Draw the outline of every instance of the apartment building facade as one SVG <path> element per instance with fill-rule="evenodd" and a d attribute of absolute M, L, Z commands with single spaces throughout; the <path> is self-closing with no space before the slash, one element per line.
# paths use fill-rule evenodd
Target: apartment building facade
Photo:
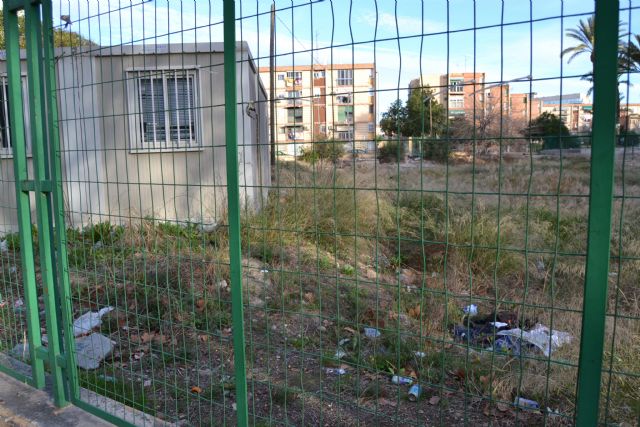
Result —
<path fill-rule="evenodd" d="M 493 134 L 500 133 L 505 134 L 516 133 L 541 114 L 541 101 L 535 97 L 535 93 L 510 93 L 510 84 L 487 82 L 485 72 L 474 73 L 427 74 L 410 82 L 410 89 L 421 87 L 429 87 L 434 93 L 434 99 L 447 108 L 449 119 L 463 117 L 474 122 L 481 132 Z"/>
<path fill-rule="evenodd" d="M 568 94 L 540 97 L 539 98 L 541 113 L 547 112 L 558 116 L 572 133 L 582 133 L 591 131 L 593 114 L 592 113 L 592 105 L 587 97 L 579 93 Z"/>
<path fill-rule="evenodd" d="M 275 68 L 275 118 L 269 118 L 275 120 L 276 140 L 280 153 L 288 155 L 297 155 L 314 141 L 325 138 L 332 138 L 345 144 L 346 149 L 368 149 L 376 138 L 376 82 L 375 65 L 370 63 L 364 64 L 348 64 L 279 66 Z M 269 67 L 260 67 L 259 73 L 268 93 L 271 93 Z"/>
<path fill-rule="evenodd" d="M 620 107 L 620 116 L 619 120 L 621 128 L 636 132 L 640 131 L 640 104 L 636 103 L 622 103 Z"/>

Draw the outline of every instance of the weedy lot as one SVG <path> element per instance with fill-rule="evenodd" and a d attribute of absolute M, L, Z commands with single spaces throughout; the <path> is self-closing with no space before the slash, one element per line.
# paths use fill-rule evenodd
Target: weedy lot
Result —
<path fill-rule="evenodd" d="M 354 162 L 338 167 L 329 163 L 280 162 L 265 210 L 243 215 L 245 330 L 252 422 L 256 425 L 275 423 L 300 425 L 478 424 L 507 425 L 572 424 L 581 330 L 581 313 L 587 237 L 589 162 L 586 158 L 521 157 L 498 160 L 476 158 L 473 163 L 439 164 L 415 161 L 399 164 Z M 234 376 L 227 230 L 224 222 L 214 230 L 204 230 L 196 224 L 165 223 L 149 218 L 118 225 L 105 222 L 67 232 L 75 317 L 110 305 L 116 309 L 104 317 L 100 331 L 116 343 L 115 349 L 96 371 L 80 371 L 83 386 L 164 419 L 192 425 L 234 421 Z M 627 155 L 617 159 L 607 325 L 601 413 L 610 422 L 631 426 L 640 415 L 640 294 L 640 156 Z M 480 340 L 456 333 L 456 328 L 504 319 L 526 330 L 538 323 L 569 334 L 574 338 L 545 357 L 540 351 L 493 350 L 495 332 Z M 8 251 L 2 254 L 2 305 L 0 332 L 2 350 L 8 351 L 24 340 L 25 313 L 16 302 L 22 297 L 18 238 L 7 236 Z M 423 387 L 418 401 L 408 400 L 409 386 L 390 382 L 393 375 L 407 376 Z M 514 407 L 516 396 L 538 401 L 540 410 Z M 479 314 L 467 315 L 462 309 L 474 303 Z"/>

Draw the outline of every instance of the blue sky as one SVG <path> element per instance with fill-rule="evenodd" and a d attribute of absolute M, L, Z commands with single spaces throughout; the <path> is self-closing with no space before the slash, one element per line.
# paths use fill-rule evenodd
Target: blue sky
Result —
<path fill-rule="evenodd" d="M 576 77 L 590 70 L 591 64 L 586 55 L 568 63 L 560 57 L 561 49 L 575 44 L 565 36 L 566 29 L 575 27 L 580 19 L 586 19 L 593 11 L 593 1 L 575 0 L 422 0 L 276 0 L 277 16 L 277 61 L 279 65 L 322 63 L 376 62 L 378 74 L 379 105 L 382 110 L 397 97 L 406 98 L 405 92 L 399 89 L 421 74 L 467 71 L 485 72 L 489 81 L 507 81 L 529 75 L 533 76 L 534 82 L 512 83 L 512 92 L 534 91 L 540 96 L 587 91 L 590 85 Z M 166 43 L 222 41 L 222 0 L 153 0 L 141 5 L 138 1 L 112 0 L 54 1 L 54 16 L 69 14 L 76 22 L 71 28 L 104 45 L 116 45 L 122 43 Z M 239 19 L 237 27 L 238 37 L 248 42 L 259 66 L 268 66 L 270 0 L 236 0 Z M 640 9 L 620 13 L 627 32 L 640 33 Z M 640 102 L 638 84 L 629 89 L 629 101 Z M 621 0 L 621 7 L 639 7 L 640 0 Z"/>

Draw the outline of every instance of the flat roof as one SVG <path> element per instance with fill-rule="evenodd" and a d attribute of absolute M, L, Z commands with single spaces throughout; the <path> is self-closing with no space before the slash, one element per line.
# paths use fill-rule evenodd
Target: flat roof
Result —
<path fill-rule="evenodd" d="M 200 43 L 182 43 L 160 44 L 141 44 L 127 45 L 105 46 L 92 45 L 76 47 L 60 47 L 54 49 L 54 56 L 58 57 L 63 55 L 70 56 L 78 55 L 101 56 L 149 55 L 173 54 L 192 53 L 224 53 L 224 42 L 202 42 Z M 236 44 L 236 50 L 246 52 L 251 56 L 250 48 L 246 41 L 238 41 Z M 0 50 L 0 60 L 6 60 L 6 50 Z M 21 59 L 26 59 L 26 50 L 21 48 L 20 53 Z"/>
<path fill-rule="evenodd" d="M 347 69 L 375 69 L 375 64 L 371 63 L 347 63 L 345 64 L 339 64 L 323 65 L 319 64 L 311 65 L 298 65 L 276 66 L 275 69 L 276 72 L 289 71 L 315 71 Z M 270 67 L 260 67 L 258 72 L 270 72 Z"/>

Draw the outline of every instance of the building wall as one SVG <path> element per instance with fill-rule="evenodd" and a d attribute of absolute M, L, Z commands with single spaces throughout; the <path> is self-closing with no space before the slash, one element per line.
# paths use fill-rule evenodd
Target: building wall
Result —
<path fill-rule="evenodd" d="M 279 145 L 279 150 L 287 154 L 299 153 L 302 148 L 316 139 L 323 137 L 339 139 L 356 148 L 366 148 L 367 142 L 375 139 L 375 68 L 373 64 L 335 64 L 327 66 L 320 65 L 308 66 L 276 66 L 276 112 L 275 116 L 276 128 L 276 140 Z M 260 76 L 268 91 L 270 83 L 269 67 L 261 67 Z M 352 70 L 353 76 L 351 81 L 344 80 L 342 70 Z M 353 120 L 346 119 L 348 109 L 353 110 Z M 293 109 L 301 108 L 302 114 L 295 115 Z M 290 98 L 290 93 L 296 93 L 297 98 Z"/>
<path fill-rule="evenodd" d="M 510 111 L 511 118 L 524 121 L 522 122 L 527 123 L 531 120 L 535 120 L 541 113 L 541 101 L 528 93 L 512 93 L 509 95 Z"/>
<path fill-rule="evenodd" d="M 207 45 L 165 46 L 162 52 L 143 51 L 141 47 L 130 47 L 116 50 L 104 49 L 97 55 L 67 55 L 58 60 L 58 95 L 60 115 L 61 154 L 65 187 L 65 201 L 70 227 L 103 221 L 123 223 L 146 217 L 159 219 L 213 223 L 220 219 L 227 211 L 223 55 L 221 44 Z M 132 76 L 128 70 L 197 68 L 200 101 L 198 110 L 201 145 L 195 149 L 138 150 L 132 144 L 132 114 L 130 101 Z M 266 198 L 270 181 L 269 145 L 267 135 L 266 92 L 261 85 L 248 50 L 243 43 L 238 51 L 238 138 L 239 176 L 242 204 L 249 209 L 259 209 Z M 15 191 L 10 190 L 13 176 L 11 159 L 2 159 L 0 163 L 1 188 L 0 195 L 0 233 L 15 229 Z"/>

